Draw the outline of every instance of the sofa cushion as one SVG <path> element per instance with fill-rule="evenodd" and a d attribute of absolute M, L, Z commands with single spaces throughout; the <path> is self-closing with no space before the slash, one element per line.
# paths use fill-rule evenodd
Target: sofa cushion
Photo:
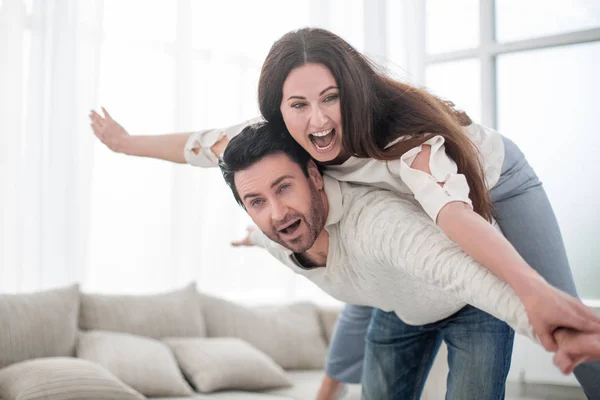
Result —
<path fill-rule="evenodd" d="M 261 390 L 289 386 L 290 382 L 286 375 L 285 371 L 270 358 L 246 342 L 236 338 L 174 338 L 164 340 L 172 349 L 183 372 L 192 383 L 197 391 L 205 393 L 220 390 Z"/>
<path fill-rule="evenodd" d="M 236 337 L 244 340 L 269 356 L 278 364 L 285 369 L 304 369 L 323 368 L 327 352 L 327 346 L 322 333 L 317 308 L 313 304 L 305 303 L 299 303 L 274 307 L 251 308 L 242 306 L 229 301 L 200 293 L 209 338 L 210 337 Z"/>
<path fill-rule="evenodd" d="M 77 284 L 68 287 L 34 293 L 7 295 L 0 295 L 0 369 L 13 363 L 39 357 L 74 356 L 77 336 L 77 322 L 79 307 L 79 293 Z"/>
<path fill-rule="evenodd" d="M 89 331 L 80 333 L 77 349 L 77 357 L 97 363 L 105 368 L 125 383 L 144 395 L 149 397 L 166 396 L 185 396 L 193 394 L 193 390 L 186 381 L 179 369 L 176 359 L 168 346 L 158 340 L 129 334 L 103 331 Z"/>
<path fill-rule="evenodd" d="M 195 284 L 190 284 L 183 288 L 172 292 L 150 295 L 119 295 L 81 294 L 81 308 L 79 325 L 82 330 L 101 330 L 127 333 L 159 339 L 165 337 L 178 337 L 205 336 L 205 327 L 200 305 L 198 304 Z"/>
<path fill-rule="evenodd" d="M 134 400 L 145 399 L 142 395 L 126 385 L 102 367 L 89 361 L 72 358 L 40 358 L 14 364 L 10 366 L 0 370 L 0 397 L 4 400 L 78 400 L 82 399 L 91 400 Z"/>

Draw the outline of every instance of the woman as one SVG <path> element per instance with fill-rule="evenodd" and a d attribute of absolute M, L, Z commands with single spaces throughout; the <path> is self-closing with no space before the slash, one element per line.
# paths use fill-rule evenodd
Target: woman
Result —
<path fill-rule="evenodd" d="M 591 332 L 599 329 L 597 316 L 574 299 L 546 286 L 544 280 L 575 297 L 576 292 L 556 220 L 539 181 L 515 145 L 492 130 L 472 123 L 467 115 L 423 90 L 393 80 L 378 71 L 365 57 L 336 35 L 320 29 L 303 29 L 285 35 L 273 45 L 264 63 L 259 84 L 259 98 L 261 113 L 270 123 L 284 127 L 317 161 L 326 166 L 326 172 L 337 179 L 375 185 L 406 194 L 413 194 L 444 233 L 484 266 L 510 284 L 525 305 L 532 324 L 545 348 L 552 351 L 556 346 L 552 334 L 558 325 Z M 92 126 L 97 136 L 115 151 L 201 165 L 214 164 L 230 136 L 239 132 L 244 125 L 229 129 L 158 137 L 130 137 L 109 116 L 105 119 L 93 112 Z M 597 366 L 580 366 L 575 374 L 591 397 L 594 383 L 600 381 Z M 506 239 L 491 225 L 493 211 Z M 368 349 L 385 337 L 369 337 Z M 386 316 L 376 310 L 373 317 L 375 322 Z"/>

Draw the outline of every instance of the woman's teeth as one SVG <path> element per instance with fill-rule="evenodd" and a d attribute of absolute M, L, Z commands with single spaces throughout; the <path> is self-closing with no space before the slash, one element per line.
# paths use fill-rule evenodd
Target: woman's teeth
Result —
<path fill-rule="evenodd" d="M 330 150 L 333 146 L 335 137 L 335 129 L 330 129 L 330 130 L 319 132 L 309 134 L 309 137 L 317 149 L 317 150 L 322 152 Z"/>

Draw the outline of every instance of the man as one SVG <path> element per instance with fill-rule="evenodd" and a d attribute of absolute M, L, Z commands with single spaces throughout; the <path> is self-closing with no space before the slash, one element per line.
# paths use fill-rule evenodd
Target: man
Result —
<path fill-rule="evenodd" d="M 449 345 L 451 374 L 448 389 L 452 398 L 483 398 L 502 395 L 509 364 L 512 341 L 510 329 L 493 318 L 466 304 L 470 304 L 509 323 L 516 331 L 536 340 L 523 306 L 510 287 L 470 258 L 440 232 L 412 200 L 380 189 L 338 182 L 321 174 L 304 150 L 287 135 L 271 131 L 265 124 L 248 127 L 228 144 L 220 164 L 224 177 L 239 204 L 243 206 L 261 231 L 252 232 L 251 243 L 263 246 L 294 271 L 305 276 L 333 296 L 345 302 L 372 306 L 382 310 L 382 320 L 399 317 L 408 324 L 427 327 L 414 335 L 442 336 Z M 591 349 L 585 354 L 567 351 L 578 336 L 572 332 L 563 332 L 556 361 L 563 369 L 583 360 L 593 354 Z M 410 357 L 400 363 L 406 370 L 407 393 L 415 393 L 427 373 L 420 366 L 427 365 L 427 359 Z M 401 398 L 401 393 L 380 392 L 380 387 L 390 387 L 372 379 L 365 379 L 366 398 Z M 384 368 L 397 361 L 393 353 L 387 362 L 367 352 L 365 362 L 373 368 Z M 415 354 L 428 356 L 434 353 L 434 345 L 431 349 L 417 348 Z M 597 343 L 597 337 L 586 337 L 590 343 Z M 490 381 L 480 380 L 479 376 L 488 376 Z"/>

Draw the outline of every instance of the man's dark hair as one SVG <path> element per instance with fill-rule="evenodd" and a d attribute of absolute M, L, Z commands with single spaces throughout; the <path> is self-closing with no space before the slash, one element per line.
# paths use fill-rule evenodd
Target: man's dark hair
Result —
<path fill-rule="evenodd" d="M 291 136 L 286 130 L 276 129 L 272 129 L 268 123 L 263 122 L 258 124 L 250 125 L 243 129 L 241 133 L 231 139 L 228 144 L 219 163 L 219 166 L 226 182 L 229 186 L 238 204 L 244 207 L 243 202 L 239 195 L 235 185 L 234 178 L 235 173 L 250 167 L 264 158 L 269 155 L 280 153 L 287 155 L 290 159 L 300 166 L 306 177 L 308 177 L 308 164 L 311 159 L 311 157 Z"/>

